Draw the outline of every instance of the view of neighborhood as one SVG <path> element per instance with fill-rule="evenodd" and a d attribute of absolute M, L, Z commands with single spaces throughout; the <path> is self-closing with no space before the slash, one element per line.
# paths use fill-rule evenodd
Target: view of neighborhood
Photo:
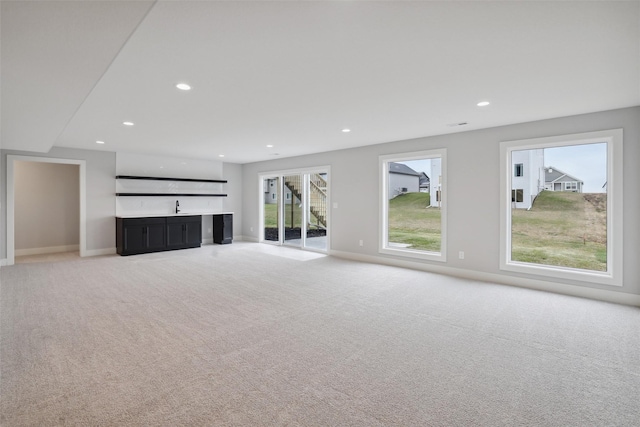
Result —
<path fill-rule="evenodd" d="M 441 158 L 432 158 L 388 163 L 388 196 L 389 200 L 388 211 L 388 243 L 390 247 L 403 248 L 433 252 L 439 252 L 441 247 L 441 213 L 440 209 L 442 197 L 441 190 Z"/>
<path fill-rule="evenodd" d="M 598 271 L 607 271 L 607 143 L 597 143 L 513 151 L 511 155 L 511 261 Z M 392 247 L 438 252 L 441 246 L 441 158 L 388 162 L 388 245 Z"/>
<path fill-rule="evenodd" d="M 511 261 L 598 271 L 607 271 L 607 196 L 606 192 L 607 160 L 605 143 L 598 143 L 515 151 L 511 152 Z M 575 171 L 581 171 L 586 177 L 581 176 Z"/>

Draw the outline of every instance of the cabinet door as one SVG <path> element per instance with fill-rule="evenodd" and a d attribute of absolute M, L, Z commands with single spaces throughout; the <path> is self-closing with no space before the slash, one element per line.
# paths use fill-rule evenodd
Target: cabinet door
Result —
<path fill-rule="evenodd" d="M 123 228 L 123 249 L 124 253 L 138 253 L 143 252 L 146 248 L 146 226 L 140 225 L 127 225 L 125 224 Z"/>
<path fill-rule="evenodd" d="M 200 246 L 202 242 L 201 220 L 199 221 L 193 221 L 185 223 L 185 239 L 186 239 L 185 243 L 190 246 Z"/>
<path fill-rule="evenodd" d="M 147 227 L 147 235 L 146 239 L 147 249 L 151 251 L 158 250 L 162 250 L 166 248 L 165 226 L 164 222 L 160 223 L 149 224 Z"/>
<path fill-rule="evenodd" d="M 169 223 L 168 221 L 167 226 L 167 247 L 179 247 L 184 245 L 185 241 L 185 224 L 182 222 L 175 222 Z"/>
<path fill-rule="evenodd" d="M 165 227 L 165 218 L 128 218 L 122 220 L 122 244 L 123 254 L 135 254 L 164 250 L 166 246 Z"/>
<path fill-rule="evenodd" d="M 213 239 L 215 243 L 222 244 L 227 244 L 232 242 L 233 236 L 233 216 L 230 214 L 223 214 L 219 215 L 213 215 Z"/>
<path fill-rule="evenodd" d="M 229 242 L 232 240 L 233 236 L 233 216 L 230 214 L 224 214 L 223 217 L 224 222 L 223 235 L 224 240 Z"/>

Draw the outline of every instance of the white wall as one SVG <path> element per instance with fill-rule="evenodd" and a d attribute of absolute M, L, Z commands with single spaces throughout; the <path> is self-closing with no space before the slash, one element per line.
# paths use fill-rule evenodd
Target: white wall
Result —
<path fill-rule="evenodd" d="M 553 281 L 565 284 L 565 290 L 575 286 L 636 295 L 640 295 L 640 264 L 636 261 L 640 250 L 640 169 L 636 166 L 640 161 L 640 107 L 630 108 L 439 136 L 428 137 L 298 157 L 281 159 L 244 165 L 243 208 L 243 233 L 252 239 L 258 239 L 260 188 L 257 184 L 258 173 L 323 165 L 331 165 L 331 201 L 338 204 L 338 209 L 332 209 L 331 250 L 381 260 L 398 258 L 378 253 L 379 229 L 379 185 L 378 156 L 442 148 L 446 148 L 448 157 L 448 255 L 444 268 L 480 277 L 502 278 L 506 284 L 541 278 L 499 270 L 500 202 L 500 142 L 515 140 L 619 128 L 624 128 L 624 287 L 618 287 L 544 279 L 544 284 Z M 423 265 L 436 270 L 439 265 L 424 260 Z M 458 259 L 458 251 L 465 251 L 465 260 Z M 358 240 L 363 240 L 365 246 L 359 247 Z"/>
<path fill-rule="evenodd" d="M 223 180 L 222 162 L 218 161 L 190 159 L 127 153 L 116 153 L 116 175 L 122 175 L 219 180 Z M 192 213 L 223 212 L 223 197 L 159 196 L 148 197 L 128 196 L 116 197 L 116 216 L 135 215 L 174 214 L 177 199 L 181 213 Z M 219 183 L 139 180 L 114 180 L 116 193 L 167 193 L 226 194 L 226 184 Z"/>
<path fill-rule="evenodd" d="M 389 195 L 388 193 L 389 199 L 391 199 L 398 195 L 403 193 L 402 189 L 406 187 L 406 193 L 411 192 L 419 192 L 419 177 L 410 175 L 394 173 L 389 173 Z"/>
<path fill-rule="evenodd" d="M 32 253 L 40 253 L 71 250 L 77 250 L 80 241 L 79 230 L 79 208 L 80 204 L 79 191 L 79 165 L 50 163 L 16 161 L 14 166 L 15 210 L 15 245 L 16 255 Z"/>

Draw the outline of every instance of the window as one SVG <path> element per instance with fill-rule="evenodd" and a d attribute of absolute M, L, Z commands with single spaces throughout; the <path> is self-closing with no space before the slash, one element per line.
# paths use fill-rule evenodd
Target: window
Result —
<path fill-rule="evenodd" d="M 500 269 L 509 271 L 593 283 L 622 286 L 622 129 L 614 130 L 527 140 L 502 142 L 501 147 L 501 249 Z M 514 188 L 511 171 L 518 172 L 519 168 L 524 174 L 517 179 L 525 188 Z M 522 168 L 514 167 L 521 164 Z"/>
<path fill-rule="evenodd" d="M 523 202 L 523 189 L 513 189 L 512 192 L 511 199 L 512 197 L 512 202 Z"/>
<path fill-rule="evenodd" d="M 523 164 L 521 163 L 514 165 L 514 176 L 517 177 L 522 177 L 523 175 Z"/>
<path fill-rule="evenodd" d="M 577 191 L 577 182 L 565 182 L 565 190 L 568 191 Z"/>
<path fill-rule="evenodd" d="M 386 254 L 440 261 L 446 261 L 446 149 L 435 150 L 380 157 L 381 189 L 381 227 L 379 251 Z M 424 174 L 430 177 L 431 184 L 428 192 L 420 191 L 420 178 Z M 395 191 L 402 188 L 402 192 Z"/>

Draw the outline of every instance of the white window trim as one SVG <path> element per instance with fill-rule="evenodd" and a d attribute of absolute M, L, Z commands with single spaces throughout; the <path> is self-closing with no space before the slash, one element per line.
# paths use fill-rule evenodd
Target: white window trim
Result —
<path fill-rule="evenodd" d="M 500 224 L 501 233 L 500 252 L 500 269 L 513 272 L 615 286 L 622 286 L 623 258 L 623 129 L 609 130 L 559 136 L 502 142 L 500 156 L 500 175 L 501 195 Z M 607 271 L 603 272 L 563 267 L 541 265 L 530 263 L 511 261 L 511 151 L 539 148 L 546 148 L 596 143 L 607 142 Z"/>
<path fill-rule="evenodd" d="M 447 246 L 447 182 L 446 149 L 436 149 L 424 151 L 379 156 L 380 186 L 380 203 L 379 210 L 381 214 L 379 242 L 379 253 L 384 254 L 426 260 L 433 261 L 446 262 Z M 441 216 L 441 243 L 440 252 L 433 252 L 421 250 L 414 250 L 407 248 L 389 248 L 388 235 L 388 195 L 390 190 L 388 187 L 389 182 L 388 175 L 388 164 L 392 162 L 428 159 L 431 158 L 441 158 L 441 179 L 440 186 L 441 204 L 440 208 Z"/>

